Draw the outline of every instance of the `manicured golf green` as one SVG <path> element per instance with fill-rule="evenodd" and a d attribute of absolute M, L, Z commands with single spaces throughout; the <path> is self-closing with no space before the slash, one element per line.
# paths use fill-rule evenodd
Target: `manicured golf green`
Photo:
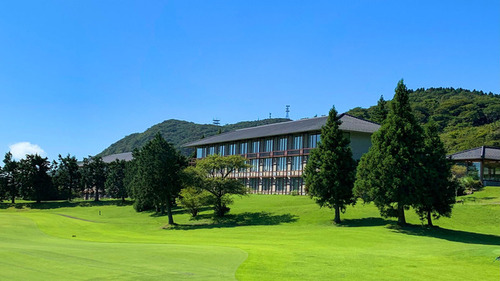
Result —
<path fill-rule="evenodd" d="M 394 221 L 381 218 L 373 204 L 350 206 L 342 217 L 343 226 L 332 225 L 333 211 L 320 208 L 306 196 L 252 195 L 236 199 L 229 216 L 217 225 L 210 220 L 211 210 L 202 211 L 199 220 L 190 220 L 189 214 L 177 209 L 174 218 L 180 225 L 174 228 L 166 226 L 167 218 L 146 213 L 136 213 L 130 205 L 120 206 L 111 201 L 99 204 L 54 202 L 28 207 L 24 204 L 6 208 L 10 205 L 4 202 L 0 211 L 0 280 L 181 280 L 185 279 L 206 280 L 417 280 L 498 280 L 500 276 L 500 262 L 493 261 L 500 255 L 500 187 L 488 187 L 481 191 L 466 197 L 463 204 L 456 205 L 451 219 L 445 218 L 435 221 L 439 228 L 424 228 L 412 210 L 407 212 L 408 220 L 413 226 L 398 228 Z"/>

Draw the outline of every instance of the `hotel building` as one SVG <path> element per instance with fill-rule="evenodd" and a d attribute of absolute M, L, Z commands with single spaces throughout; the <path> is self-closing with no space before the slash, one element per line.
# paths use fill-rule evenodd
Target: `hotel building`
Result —
<path fill-rule="evenodd" d="M 231 177 L 241 180 L 253 193 L 272 194 L 305 194 L 304 185 L 302 174 L 310 153 L 316 146 L 320 139 L 321 127 L 326 124 L 327 116 L 272 124 L 236 130 L 198 140 L 184 145 L 186 147 L 192 147 L 196 149 L 196 158 L 200 159 L 210 155 L 217 154 L 225 156 L 230 155 L 241 155 L 247 159 L 250 168 L 234 172 Z M 343 113 L 340 118 L 342 122 L 340 128 L 349 139 L 354 159 L 359 160 L 363 154 L 367 152 L 371 144 L 371 134 L 379 129 L 380 125 Z"/>

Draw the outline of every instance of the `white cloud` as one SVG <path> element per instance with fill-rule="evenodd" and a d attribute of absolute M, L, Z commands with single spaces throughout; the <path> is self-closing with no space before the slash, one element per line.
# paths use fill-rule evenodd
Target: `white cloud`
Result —
<path fill-rule="evenodd" d="M 28 154 L 37 154 L 41 156 L 45 156 L 46 154 L 44 150 L 39 146 L 35 144 L 31 144 L 30 142 L 18 142 L 20 143 L 13 144 L 9 146 L 10 150 L 14 159 L 21 159 L 25 157 Z"/>

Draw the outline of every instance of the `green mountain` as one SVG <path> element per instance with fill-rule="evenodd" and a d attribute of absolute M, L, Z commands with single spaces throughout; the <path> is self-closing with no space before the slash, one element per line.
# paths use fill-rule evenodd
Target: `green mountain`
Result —
<path fill-rule="evenodd" d="M 449 88 L 431 88 L 427 89 L 422 88 L 414 90 L 410 90 L 410 101 L 416 117 L 422 125 L 432 119 L 439 125 L 442 139 L 448 152 L 453 153 L 462 150 L 476 147 L 484 145 L 500 146 L 500 95 L 496 95 L 492 93 L 485 93 L 481 91 Z M 347 112 L 352 115 L 373 121 L 377 120 L 376 113 L 378 108 L 377 104 L 366 109 L 358 107 L 354 108 Z M 390 101 L 387 102 L 389 107 Z"/>
<path fill-rule="evenodd" d="M 125 137 L 111 145 L 99 154 L 99 156 L 104 156 L 113 154 L 133 151 L 135 148 L 139 148 L 149 141 L 159 132 L 168 142 L 173 143 L 176 148 L 180 150 L 183 155 L 189 155 L 195 151 L 191 148 L 181 148 L 183 144 L 201 139 L 202 137 L 206 137 L 233 130 L 281 122 L 290 121 L 289 119 L 279 118 L 273 118 L 271 119 L 267 119 L 255 121 L 247 121 L 221 126 L 202 124 L 172 119 L 164 121 L 161 123 L 155 125 L 141 133 L 134 133 Z"/>

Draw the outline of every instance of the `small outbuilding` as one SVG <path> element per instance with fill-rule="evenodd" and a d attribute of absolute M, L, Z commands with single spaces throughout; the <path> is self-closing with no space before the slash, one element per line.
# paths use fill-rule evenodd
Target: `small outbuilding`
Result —
<path fill-rule="evenodd" d="M 500 186 L 500 147 L 484 146 L 458 152 L 450 155 L 449 154 L 449 158 L 455 162 L 460 163 L 464 163 L 469 167 L 477 170 L 479 178 L 484 186 L 489 185 Z"/>

